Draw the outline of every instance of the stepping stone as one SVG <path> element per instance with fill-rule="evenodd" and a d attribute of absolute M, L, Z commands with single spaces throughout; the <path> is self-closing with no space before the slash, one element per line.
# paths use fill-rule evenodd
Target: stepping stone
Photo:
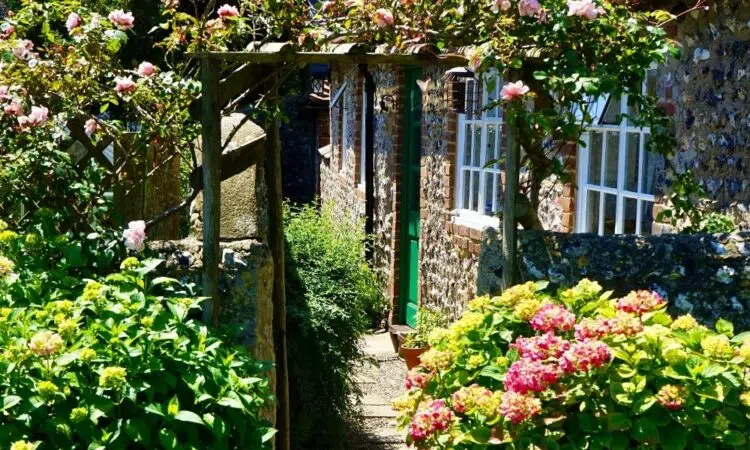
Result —
<path fill-rule="evenodd" d="M 397 413 L 392 410 L 390 405 L 364 405 L 363 410 L 363 416 L 366 417 L 393 418 L 397 417 Z"/>

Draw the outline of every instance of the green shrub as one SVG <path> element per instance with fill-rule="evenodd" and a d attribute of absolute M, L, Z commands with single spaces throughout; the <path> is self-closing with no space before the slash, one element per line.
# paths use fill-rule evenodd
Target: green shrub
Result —
<path fill-rule="evenodd" d="M 689 315 L 673 319 L 665 311 L 666 303 L 658 294 L 639 290 L 615 301 L 596 283 L 585 279 L 575 287 L 550 295 L 544 293 L 545 284 L 529 283 L 511 288 L 498 297 L 473 299 L 468 310 L 451 328 L 437 330 L 429 337 L 433 348 L 421 356 L 422 366 L 406 375 L 409 392 L 393 404 L 401 413 L 400 424 L 408 429 L 407 441 L 422 449 L 484 449 L 488 447 L 514 449 L 629 449 L 633 448 L 694 449 L 748 448 L 747 437 L 750 413 L 750 333 L 735 335 L 731 323 L 719 319 L 714 330 L 700 325 Z"/>
<path fill-rule="evenodd" d="M 258 412 L 272 400 L 267 381 L 261 374 L 269 369 L 251 359 L 243 348 L 233 348 L 189 315 L 198 311 L 201 299 L 192 296 L 189 288 L 172 279 L 146 277 L 161 262 L 126 258 L 120 271 L 95 280 L 82 281 L 62 271 L 49 271 L 36 255 L 51 255 L 56 245 L 35 234 L 19 235 L 0 226 L 0 374 L 0 449 L 24 448 L 23 442 L 40 449 L 178 449 L 193 448 L 229 449 L 268 448 L 273 431 Z M 65 257 L 56 259 L 65 268 Z"/>
<path fill-rule="evenodd" d="M 363 357 L 358 341 L 368 327 L 367 309 L 380 302 L 381 296 L 372 273 L 364 260 L 365 242 L 363 233 L 356 231 L 355 224 L 339 222 L 333 215 L 329 206 L 323 206 L 321 213 L 310 206 L 295 210 L 286 209 L 286 272 L 288 315 L 287 323 L 289 371 L 291 398 L 293 448 L 330 449 L 341 448 L 344 444 L 345 421 L 352 413 L 357 391 L 351 370 Z"/>

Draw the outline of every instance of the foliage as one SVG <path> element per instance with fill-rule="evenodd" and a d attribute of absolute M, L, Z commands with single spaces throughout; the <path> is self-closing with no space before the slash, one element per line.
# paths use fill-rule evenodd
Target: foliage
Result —
<path fill-rule="evenodd" d="M 704 188 L 696 182 L 691 171 L 675 174 L 676 183 L 669 193 L 668 198 L 671 208 L 662 212 L 657 216 L 657 220 L 668 219 L 674 227 L 684 233 L 727 233 L 736 230 L 737 226 L 732 218 L 727 215 L 711 211 L 705 200 L 706 194 Z"/>
<path fill-rule="evenodd" d="M 552 295 L 544 293 L 546 283 L 528 283 L 510 288 L 497 298 L 481 297 L 472 301 L 468 311 L 448 329 L 436 330 L 430 338 L 433 348 L 421 356 L 422 367 L 407 376 L 408 393 L 393 404 L 401 412 L 400 423 L 409 429 L 407 441 L 421 448 L 483 449 L 487 447 L 517 449 L 643 448 L 686 449 L 745 448 L 750 404 L 750 386 L 747 379 L 750 356 L 750 336 L 744 333 L 735 336 L 732 324 L 720 319 L 713 330 L 699 324 L 689 315 L 673 319 L 665 312 L 666 302 L 656 293 L 638 290 L 616 301 L 595 282 L 584 280 L 574 287 Z"/>
<path fill-rule="evenodd" d="M 402 345 L 407 348 L 425 348 L 429 346 L 428 339 L 429 335 L 434 329 L 447 326 L 448 322 L 446 314 L 442 311 L 426 307 L 420 307 L 417 312 L 417 323 L 414 333 L 408 334 Z"/>
<path fill-rule="evenodd" d="M 39 449 L 209 448 L 226 449 L 267 448 L 274 431 L 260 417 L 259 411 L 272 400 L 267 381 L 261 374 L 270 369 L 252 360 L 243 348 L 233 348 L 190 316 L 198 313 L 202 299 L 192 296 L 191 289 L 172 279 L 151 276 L 161 261 L 126 258 L 120 271 L 105 277 L 82 281 L 63 270 L 48 270 L 62 237 L 52 244 L 38 234 L 15 234 L 3 225 L 0 236 L 0 357 L 0 445 L 4 449 L 23 441 Z M 56 261 L 67 270 L 71 262 L 68 254 Z"/>
<path fill-rule="evenodd" d="M 351 369 L 364 358 L 358 342 L 369 326 L 368 311 L 381 309 L 382 295 L 377 287 L 374 276 L 364 260 L 365 248 L 364 235 L 355 224 L 342 221 L 335 217 L 330 205 L 325 205 L 320 212 L 310 206 L 299 209 L 286 208 L 286 277 L 288 351 L 293 448 L 339 448 L 344 445 L 344 422 L 352 413 L 358 393 Z"/>

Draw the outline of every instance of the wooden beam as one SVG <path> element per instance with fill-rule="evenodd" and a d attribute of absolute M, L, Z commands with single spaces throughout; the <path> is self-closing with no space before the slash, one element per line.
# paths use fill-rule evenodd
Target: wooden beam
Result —
<path fill-rule="evenodd" d="M 220 216 L 221 194 L 220 164 L 221 152 L 221 111 L 219 103 L 219 85 L 221 62 L 213 58 L 201 59 L 202 105 L 202 131 L 203 169 L 202 174 L 204 190 L 203 217 L 203 295 L 212 299 L 204 312 L 205 321 L 218 327 L 221 308 L 219 294 L 219 281 L 220 273 L 219 268 L 221 252 L 220 247 Z"/>
<path fill-rule="evenodd" d="M 273 258 L 274 271 L 273 290 L 273 320 L 276 374 L 276 396 L 278 404 L 276 428 L 276 450 L 291 450 L 290 436 L 289 383 L 288 376 L 286 335 L 285 266 L 285 255 L 282 190 L 280 126 L 279 117 L 271 111 L 266 120 L 266 144 L 265 177 L 268 191 L 269 245 Z M 276 71 L 277 75 L 268 80 L 266 87 L 268 97 L 274 102 L 278 101 L 278 66 L 271 66 L 270 70 Z"/>
<path fill-rule="evenodd" d="M 512 116 L 508 123 L 507 139 L 508 149 L 505 164 L 505 170 L 506 180 L 504 192 L 502 243 L 502 249 L 504 257 L 503 276 L 504 289 L 508 289 L 517 283 L 517 233 L 516 210 L 516 198 L 519 188 L 520 141 L 517 136 L 519 120 Z"/>
<path fill-rule="evenodd" d="M 224 152 L 220 157 L 219 164 L 220 168 L 219 176 L 221 181 L 226 180 L 242 172 L 253 165 L 261 163 L 265 157 L 265 135 L 241 146 Z M 203 190 L 204 184 L 204 166 L 202 165 L 194 169 L 189 176 L 190 184 L 191 188 L 195 191 L 199 191 Z"/>
<path fill-rule="evenodd" d="M 286 62 L 303 64 L 301 65 L 318 63 L 373 64 L 408 65 L 421 65 L 433 63 L 439 63 L 447 67 L 467 65 L 468 60 L 465 56 L 456 54 L 439 55 L 422 53 L 423 54 L 391 54 L 369 53 L 357 53 L 347 54 L 327 52 L 270 52 L 258 51 L 256 52 L 207 52 L 189 53 L 188 56 L 200 59 L 213 58 L 229 61 L 239 61 L 257 64 L 268 64 Z"/>

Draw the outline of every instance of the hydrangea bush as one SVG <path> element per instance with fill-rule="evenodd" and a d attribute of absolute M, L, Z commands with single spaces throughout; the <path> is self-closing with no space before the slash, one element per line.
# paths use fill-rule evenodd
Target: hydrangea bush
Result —
<path fill-rule="evenodd" d="M 0 361 L 0 449 L 113 449 L 164 448 L 259 449 L 269 447 L 274 431 L 259 411 L 273 400 L 264 374 L 270 367 L 253 360 L 244 348 L 232 346 L 196 320 L 202 299 L 192 295 L 191 288 L 169 278 L 150 276 L 161 261 L 126 258 L 118 272 L 88 280 L 66 275 L 67 263 L 54 253 L 55 246 L 34 234 L 17 234 L 0 222 Z M 39 258 L 56 258 L 64 270 L 47 270 Z M 135 223 L 129 235 L 132 244 L 143 245 Z"/>
<path fill-rule="evenodd" d="M 750 333 L 734 334 L 733 325 L 720 319 L 713 330 L 701 325 L 690 314 L 673 319 L 665 310 L 666 302 L 656 293 L 638 290 L 616 300 L 597 283 L 585 279 L 576 286 L 553 294 L 545 293 L 546 283 L 528 283 L 513 287 L 497 297 L 480 297 L 471 302 L 467 311 L 451 328 L 434 330 L 429 339 L 433 348 L 422 356 L 422 365 L 407 374 L 407 394 L 393 402 L 402 427 L 408 431 L 407 442 L 419 448 L 481 449 L 489 447 L 521 449 L 642 448 L 684 449 L 747 448 L 746 428 L 750 414 Z"/>

